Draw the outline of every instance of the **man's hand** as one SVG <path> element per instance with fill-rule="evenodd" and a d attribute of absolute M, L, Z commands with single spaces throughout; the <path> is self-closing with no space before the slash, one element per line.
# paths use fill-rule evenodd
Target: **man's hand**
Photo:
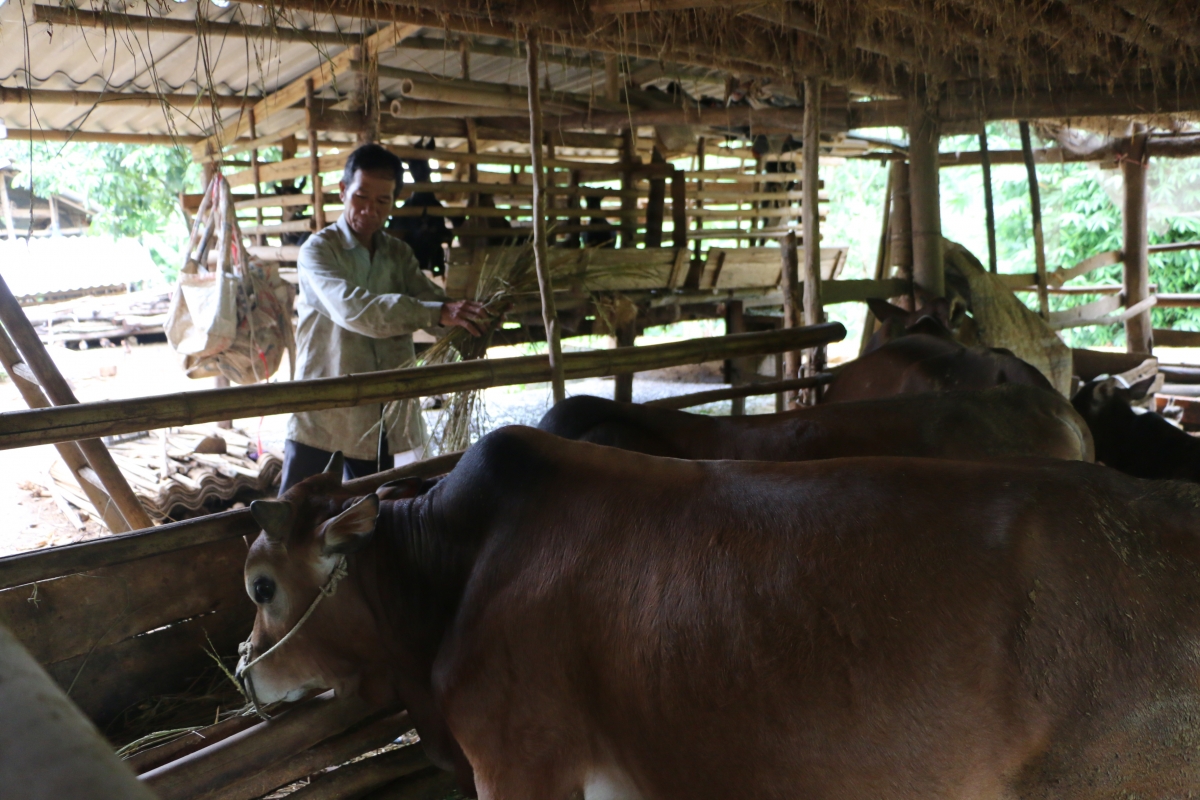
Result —
<path fill-rule="evenodd" d="M 445 327 L 458 326 L 465 329 L 474 336 L 480 336 L 485 328 L 484 323 L 487 319 L 482 303 L 465 299 L 450 301 L 443 304 L 439 324 Z"/>

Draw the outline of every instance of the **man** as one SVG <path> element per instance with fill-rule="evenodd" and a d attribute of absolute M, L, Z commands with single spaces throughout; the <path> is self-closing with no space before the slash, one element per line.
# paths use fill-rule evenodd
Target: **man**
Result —
<path fill-rule="evenodd" d="M 484 317 L 482 305 L 469 300 L 448 301 L 443 291 L 420 271 L 411 247 L 383 232 L 403 179 L 400 159 L 379 145 L 370 144 L 357 148 L 347 160 L 339 187 L 344 209 L 338 221 L 313 235 L 302 247 L 298 261 L 299 285 L 297 378 L 309 379 L 400 368 L 414 361 L 412 332 L 425 328 L 459 326 L 479 336 Z M 377 471 L 379 404 L 294 414 L 288 425 L 281 491 L 324 469 L 335 450 L 345 454 L 344 478 L 360 477 Z M 388 424 L 387 443 L 398 465 L 418 458 L 428 438 L 417 402 L 408 400 Z"/>

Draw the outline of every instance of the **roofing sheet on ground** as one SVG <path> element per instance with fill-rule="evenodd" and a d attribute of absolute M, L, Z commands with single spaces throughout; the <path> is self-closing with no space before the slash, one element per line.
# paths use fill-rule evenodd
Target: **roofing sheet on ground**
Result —
<path fill-rule="evenodd" d="M 0 240 L 0 272 L 14 295 L 20 297 L 57 292 L 141 283 L 146 288 L 162 284 L 165 280 L 145 247 L 133 239 L 113 239 L 97 236 L 64 236 L 30 239 Z"/>

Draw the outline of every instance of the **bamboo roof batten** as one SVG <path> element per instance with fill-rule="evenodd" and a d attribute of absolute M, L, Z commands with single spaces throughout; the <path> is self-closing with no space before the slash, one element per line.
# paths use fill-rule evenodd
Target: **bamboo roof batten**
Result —
<path fill-rule="evenodd" d="M 157 107 L 165 104 L 183 108 L 202 107 L 210 104 L 222 108 L 241 108 L 253 105 L 260 97 L 234 95 L 133 92 L 113 92 L 33 89 L 0 86 L 0 104 L 14 104 L 18 105 L 43 104 L 90 106 L 103 104 L 118 105 L 134 105 L 144 107 Z"/>
<path fill-rule="evenodd" d="M 332 32 L 315 29 L 299 29 L 276 24 L 261 26 L 212 21 L 199 16 L 192 21 L 108 11 L 99 12 L 45 5 L 34 5 L 34 18 L 35 22 L 107 29 L 125 27 L 134 32 L 144 30 L 192 36 L 206 34 L 307 43 L 315 45 L 347 46 L 361 42 L 362 35 L 350 32 Z"/>

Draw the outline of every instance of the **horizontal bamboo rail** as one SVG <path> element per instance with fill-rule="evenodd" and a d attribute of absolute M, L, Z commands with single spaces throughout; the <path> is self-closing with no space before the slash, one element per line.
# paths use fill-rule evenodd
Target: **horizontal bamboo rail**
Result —
<path fill-rule="evenodd" d="M 259 98 L 236 95 L 215 95 L 171 93 L 65 90 L 30 89 L 0 86 L 0 104 L 27 105 L 68 105 L 75 106 L 120 105 L 153 108 L 168 105 L 179 108 L 210 107 L 215 104 L 219 108 L 241 108 L 252 104 Z"/>
<path fill-rule="evenodd" d="M 303 381 L 285 382 L 99 402 L 0 414 L 0 450 L 212 421 L 361 405 L 497 386 L 542 382 L 550 380 L 549 362 L 543 355 L 505 359 L 489 359 Z M 597 377 L 800 349 L 843 339 L 846 329 L 836 322 L 787 330 L 696 339 L 675 343 L 574 353 L 564 356 L 567 379 Z"/>
<path fill-rule="evenodd" d="M 235 537 L 256 536 L 260 529 L 247 508 L 243 508 L 109 537 L 42 550 L 0 557 L 0 590 L 129 562 Z M 366 477 L 345 482 L 349 489 L 367 494 L 386 482 L 411 477 L 431 477 L 449 472 L 462 456 L 462 451 L 421 461 Z"/>

